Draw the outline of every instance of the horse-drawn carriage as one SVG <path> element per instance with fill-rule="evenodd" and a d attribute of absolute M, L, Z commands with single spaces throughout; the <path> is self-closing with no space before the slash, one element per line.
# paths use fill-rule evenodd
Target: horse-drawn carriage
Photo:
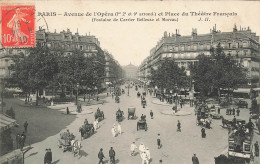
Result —
<path fill-rule="evenodd" d="M 96 121 L 97 119 L 99 123 L 101 121 L 104 119 L 104 114 L 102 110 L 101 112 L 99 108 L 98 108 L 94 116 Z"/>
<path fill-rule="evenodd" d="M 132 119 L 136 118 L 135 111 L 136 108 L 134 107 L 129 107 L 128 110 L 128 120 L 131 119 Z"/>
<path fill-rule="evenodd" d="M 244 123 L 244 120 L 241 120 L 238 127 L 237 126 L 236 131 L 231 131 L 231 134 L 229 134 L 228 143 L 229 143 L 228 150 L 228 156 L 229 158 L 233 158 L 236 160 L 240 160 L 245 162 L 243 163 L 249 163 L 252 159 L 253 161 L 253 146 L 252 142 L 253 138 L 253 132 L 248 131 L 242 123 Z"/>
<path fill-rule="evenodd" d="M 86 124 L 82 125 L 79 129 L 80 134 L 81 132 L 81 141 L 83 137 L 84 140 L 85 139 L 89 137 L 94 134 L 94 128 L 93 124 Z"/>
<path fill-rule="evenodd" d="M 119 96 L 116 96 L 115 98 L 115 102 L 118 103 L 120 103 L 120 99 Z"/>
<path fill-rule="evenodd" d="M 74 140 L 75 140 L 75 136 L 74 135 L 69 133 L 70 132 L 63 132 L 61 133 L 60 134 L 60 138 L 58 140 L 58 147 L 62 149 L 64 151 L 62 152 L 68 151 L 72 151 L 72 146 L 73 146 L 71 142 Z"/>
<path fill-rule="evenodd" d="M 142 114 L 141 118 L 142 119 L 138 121 L 137 124 L 137 131 L 141 129 L 145 129 L 143 130 L 147 131 L 147 129 L 146 116 L 145 115 L 143 116 Z"/>
<path fill-rule="evenodd" d="M 118 110 L 116 113 L 116 121 L 121 122 L 123 120 L 124 116 L 124 112 L 119 109 Z"/>
<path fill-rule="evenodd" d="M 209 110 L 207 106 L 208 105 L 202 104 L 199 107 L 198 105 L 196 111 L 197 115 L 196 124 L 202 126 L 203 126 L 209 129 L 211 128 L 211 119 L 209 117 Z"/>
<path fill-rule="evenodd" d="M 137 122 L 137 131 L 141 129 L 145 129 L 143 130 L 147 131 L 147 125 L 146 121 L 140 120 Z"/>

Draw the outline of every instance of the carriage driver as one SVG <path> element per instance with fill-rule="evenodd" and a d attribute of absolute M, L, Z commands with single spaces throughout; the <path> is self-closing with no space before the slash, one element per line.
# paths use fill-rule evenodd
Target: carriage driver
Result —
<path fill-rule="evenodd" d="M 121 112 L 120 108 L 118 108 L 118 112 Z"/>
<path fill-rule="evenodd" d="M 141 116 L 141 120 L 144 121 L 146 121 L 146 116 L 142 114 Z"/>
<path fill-rule="evenodd" d="M 88 120 L 86 119 L 85 118 L 84 125 L 88 125 Z"/>

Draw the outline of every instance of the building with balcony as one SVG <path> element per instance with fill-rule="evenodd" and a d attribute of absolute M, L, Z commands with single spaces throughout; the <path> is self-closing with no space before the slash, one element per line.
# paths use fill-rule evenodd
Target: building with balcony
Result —
<path fill-rule="evenodd" d="M 115 60 L 112 54 L 105 50 L 104 52 L 105 56 L 106 65 L 105 66 L 105 81 L 106 85 L 112 84 L 117 82 L 123 78 L 124 74 L 123 70 L 121 66 L 118 62 L 119 61 Z"/>
<path fill-rule="evenodd" d="M 211 47 L 215 48 L 219 43 L 223 49 L 226 55 L 231 55 L 235 59 L 243 66 L 248 69 L 247 76 L 248 82 L 248 86 L 243 87 L 257 87 L 259 84 L 259 69 L 260 53 L 259 36 L 256 36 L 256 33 L 252 32 L 250 28 L 241 28 L 238 30 L 235 24 L 232 32 L 222 32 L 217 30 L 215 25 L 210 31 L 210 33 L 204 34 L 198 34 L 196 29 L 192 29 L 191 35 L 187 36 L 181 36 L 178 29 L 175 33 L 176 34 L 164 32 L 164 35 L 154 48 L 151 49 L 150 54 L 141 64 L 138 68 L 138 75 L 140 80 L 149 81 L 149 79 L 151 68 L 157 69 L 162 60 L 166 59 L 174 59 L 178 66 L 183 67 L 189 71 L 189 65 L 196 63 L 197 60 L 196 57 L 201 54 L 210 55 L 210 51 Z"/>

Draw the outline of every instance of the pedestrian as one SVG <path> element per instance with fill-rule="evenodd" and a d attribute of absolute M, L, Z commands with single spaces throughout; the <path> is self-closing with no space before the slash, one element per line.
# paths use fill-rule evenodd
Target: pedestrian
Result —
<path fill-rule="evenodd" d="M 103 159 L 104 158 L 105 158 L 104 154 L 103 153 L 103 149 L 101 148 L 98 154 L 99 162 L 98 164 L 102 163 L 103 164 L 104 164 Z"/>
<path fill-rule="evenodd" d="M 46 153 L 45 151 L 44 162 L 44 164 L 47 164 L 48 158 L 48 149 L 45 149 Z"/>
<path fill-rule="evenodd" d="M 177 129 L 178 127 L 177 132 L 181 132 L 181 124 L 179 120 L 178 119 L 177 127 Z"/>
<path fill-rule="evenodd" d="M 68 106 L 66 110 L 67 110 L 67 115 L 70 113 L 69 110 Z"/>
<path fill-rule="evenodd" d="M 47 152 L 47 164 L 51 164 L 52 162 L 52 152 L 50 148 L 49 148 Z"/>
<path fill-rule="evenodd" d="M 135 156 L 135 149 L 137 149 L 137 145 L 136 147 L 135 142 L 133 142 L 130 147 L 131 153 L 130 157 L 131 156 Z"/>
<path fill-rule="evenodd" d="M 142 159 L 142 164 L 149 164 L 148 156 L 147 156 L 146 152 L 142 152 L 140 155 Z"/>
<path fill-rule="evenodd" d="M 22 151 L 25 143 L 26 136 L 24 131 L 21 135 L 20 144 L 20 148 Z"/>
<path fill-rule="evenodd" d="M 183 106 L 182 101 L 182 100 L 180 100 L 180 105 L 182 109 L 182 104 Z"/>
<path fill-rule="evenodd" d="M 114 96 L 114 93 L 112 93 L 112 100 Z"/>
<path fill-rule="evenodd" d="M 153 119 L 153 111 L 151 109 L 150 112 L 151 119 Z"/>
<path fill-rule="evenodd" d="M 110 162 L 114 164 L 115 164 L 115 152 L 112 146 L 109 151 Z"/>
<path fill-rule="evenodd" d="M 25 120 L 24 127 L 24 132 L 27 133 L 28 122 L 26 121 Z"/>
<path fill-rule="evenodd" d="M 99 127 L 99 124 L 98 119 L 96 119 L 93 124 L 95 132 Z"/>
<path fill-rule="evenodd" d="M 114 127 L 112 127 L 111 132 L 112 132 L 112 136 L 115 137 L 116 137 L 116 131 Z"/>
<path fill-rule="evenodd" d="M 234 107 L 232 111 L 234 112 L 232 112 L 234 116 L 235 114 L 235 110 Z"/>
<path fill-rule="evenodd" d="M 206 133 L 204 128 L 201 129 L 201 134 L 202 138 L 205 138 L 206 137 Z"/>
<path fill-rule="evenodd" d="M 159 150 L 161 146 L 160 134 L 158 134 L 157 139 L 157 144 Z"/>
<path fill-rule="evenodd" d="M 199 161 L 195 153 L 194 156 L 192 158 L 192 163 L 195 164 L 199 164 Z"/>
<path fill-rule="evenodd" d="M 237 112 L 237 116 L 239 116 L 240 112 L 239 107 L 236 112 Z"/>
<path fill-rule="evenodd" d="M 145 151 L 145 147 L 143 143 L 142 142 L 139 146 L 139 150 L 141 153 Z"/>
<path fill-rule="evenodd" d="M 85 93 L 83 98 L 84 100 L 85 103 L 86 97 Z"/>
<path fill-rule="evenodd" d="M 258 157 L 259 157 L 259 148 L 258 141 L 256 141 L 255 145 L 254 143 L 255 151 L 255 156 Z"/>
<path fill-rule="evenodd" d="M 117 126 L 117 130 L 118 134 L 122 135 L 121 123 L 119 122 Z"/>
<path fill-rule="evenodd" d="M 220 107 L 218 107 L 218 114 L 220 114 Z"/>
<path fill-rule="evenodd" d="M 19 133 L 16 135 L 16 141 L 17 149 L 21 148 L 20 147 L 20 144 L 21 140 L 20 142 L 21 138 L 21 137 Z"/>
<path fill-rule="evenodd" d="M 147 146 L 145 152 L 148 160 L 149 162 L 151 158 L 150 154 L 150 151 L 148 147 Z"/>
<path fill-rule="evenodd" d="M 232 121 L 234 127 L 235 127 L 237 120 L 236 122 L 236 118 L 235 115 Z"/>

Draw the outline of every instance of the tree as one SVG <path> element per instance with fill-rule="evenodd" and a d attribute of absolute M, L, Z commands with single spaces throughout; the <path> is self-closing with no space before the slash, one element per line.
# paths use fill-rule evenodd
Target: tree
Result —
<path fill-rule="evenodd" d="M 181 68 L 173 61 L 175 60 L 171 60 L 165 59 L 167 60 L 162 61 L 157 70 L 152 69 L 151 72 L 151 84 L 155 86 L 156 86 L 162 90 L 164 88 L 168 90 L 175 90 L 177 86 L 179 89 L 187 86 L 187 79 L 185 70 L 183 67 Z"/>
<path fill-rule="evenodd" d="M 216 48 L 215 50 L 212 46 L 210 50 L 211 54 L 212 55 L 208 56 L 202 54 L 197 57 L 198 61 L 198 63 L 192 66 L 191 65 L 191 70 L 192 78 L 194 79 L 195 83 L 195 87 L 200 91 L 200 95 L 203 97 L 215 92 L 219 97 L 220 95 L 220 89 L 224 89 L 228 90 L 228 93 L 232 91 L 233 89 L 238 87 L 239 85 L 247 83 L 246 82 L 246 69 L 239 65 L 237 62 L 230 54 L 226 55 L 223 50 L 223 49 L 219 43 Z"/>
<path fill-rule="evenodd" d="M 190 66 L 191 74 L 192 79 L 194 79 L 195 90 L 199 90 L 201 98 L 203 98 L 210 93 L 212 89 L 212 85 L 214 80 L 212 72 L 213 72 L 214 67 L 214 63 L 211 56 L 207 56 L 203 54 L 202 54 L 197 57 L 198 61 L 199 62 L 195 64 Z"/>
<path fill-rule="evenodd" d="M 47 47 L 42 47 L 38 45 L 34 48 L 31 48 L 30 51 L 29 55 L 22 58 L 14 58 L 14 64 L 10 68 L 13 72 L 10 82 L 12 82 L 18 86 L 16 87 L 22 88 L 24 92 L 36 91 L 36 105 L 38 105 L 38 93 L 40 89 L 44 89 L 49 83 L 57 72 L 58 68 L 58 64 L 57 61 L 58 59 L 55 53 L 51 53 Z"/>

